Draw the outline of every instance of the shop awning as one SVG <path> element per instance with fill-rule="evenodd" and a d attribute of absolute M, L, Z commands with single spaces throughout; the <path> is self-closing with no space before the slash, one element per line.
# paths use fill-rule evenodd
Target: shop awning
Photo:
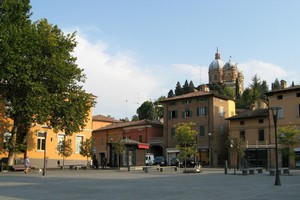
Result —
<path fill-rule="evenodd" d="M 141 149 L 149 149 L 149 145 L 143 144 L 138 144 L 138 148 Z"/>

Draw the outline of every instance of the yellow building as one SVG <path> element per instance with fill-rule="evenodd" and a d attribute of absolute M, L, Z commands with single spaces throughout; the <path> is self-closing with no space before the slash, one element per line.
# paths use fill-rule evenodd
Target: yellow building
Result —
<path fill-rule="evenodd" d="M 43 168 L 44 160 L 45 155 L 47 162 L 47 168 L 56 168 L 63 164 L 63 159 L 58 153 L 57 148 L 65 138 L 65 134 L 62 130 L 57 133 L 50 129 L 45 126 L 39 124 L 32 127 L 28 134 L 27 141 L 27 150 L 26 154 L 30 157 L 31 166 L 35 168 Z M 81 132 L 75 133 L 71 136 L 66 136 L 66 139 L 71 139 L 73 152 L 71 156 L 64 159 L 64 164 L 67 165 L 80 164 L 87 165 L 87 158 L 79 154 L 80 150 L 81 142 L 91 137 L 92 133 L 92 110 L 90 110 L 89 116 L 85 128 Z M 7 123 L 1 123 L 0 132 L 1 130 L 0 145 L 0 157 L 7 157 L 7 153 L 4 151 L 5 147 L 5 137 L 10 135 L 10 130 L 12 126 L 12 121 L 7 119 L 3 116 L 1 116 L 1 122 L 5 121 Z M 14 164 L 23 164 L 24 154 L 16 154 L 15 157 Z"/>

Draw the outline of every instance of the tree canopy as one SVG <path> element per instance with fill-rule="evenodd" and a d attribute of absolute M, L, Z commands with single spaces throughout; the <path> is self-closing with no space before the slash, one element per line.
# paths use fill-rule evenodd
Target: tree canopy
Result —
<path fill-rule="evenodd" d="M 76 46 L 75 33 L 65 35 L 57 26 L 49 23 L 46 19 L 42 19 L 35 22 L 31 22 L 30 15 L 31 17 L 29 0 L 2 0 L 0 3 L 0 66 L 0 78 L 2 83 L 0 88 L 0 92 L 6 103 L 6 115 L 14 121 L 13 127 L 11 131 L 11 143 L 9 153 L 20 150 L 19 146 L 24 144 L 26 136 L 31 126 L 35 124 L 44 124 L 54 129 L 53 131 L 64 130 L 67 135 L 80 131 L 84 128 L 87 121 L 90 109 L 95 103 L 93 96 L 85 92 L 81 85 L 85 80 L 85 75 L 81 69 L 76 65 L 76 58 L 72 54 Z"/>
<path fill-rule="evenodd" d="M 196 124 L 189 122 L 191 123 L 179 123 L 175 130 L 175 134 L 176 148 L 180 149 L 180 157 L 186 160 L 189 157 L 195 154 L 196 153 L 195 150 L 196 139 L 198 132 L 192 129 L 192 127 Z"/>

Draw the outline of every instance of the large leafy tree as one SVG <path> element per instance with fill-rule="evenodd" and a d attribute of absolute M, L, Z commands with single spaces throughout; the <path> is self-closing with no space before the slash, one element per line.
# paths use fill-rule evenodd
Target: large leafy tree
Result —
<path fill-rule="evenodd" d="M 9 164 L 12 164 L 14 152 L 26 152 L 26 137 L 32 125 L 37 124 L 44 124 L 55 129 L 53 131 L 64 130 L 67 135 L 81 131 L 87 122 L 89 110 L 95 103 L 92 95 L 85 92 L 80 84 L 86 80 L 82 70 L 76 65 L 76 57 L 72 56 L 72 52 L 76 46 L 75 33 L 65 35 L 57 26 L 50 24 L 44 19 L 32 23 L 30 19 L 30 7 L 29 0 L 1 0 L 0 5 L 0 78 L 2 83 L 0 88 L 0 92 L 5 100 L 6 106 L 6 115 L 12 119 L 14 123 L 11 132 L 10 144 L 8 149 L 9 155 Z"/>
<path fill-rule="evenodd" d="M 180 148 L 180 157 L 184 159 L 185 161 L 185 169 L 187 161 L 186 163 L 187 158 L 188 158 L 196 153 L 195 150 L 196 141 L 196 137 L 198 133 L 197 131 L 193 130 L 193 126 L 196 124 L 189 122 L 191 123 L 179 123 L 175 130 L 175 140 L 177 144 L 176 146 L 179 150 Z"/>
<path fill-rule="evenodd" d="M 153 120 L 157 120 L 163 117 L 163 111 L 162 107 L 159 102 L 160 101 L 166 98 L 163 96 L 162 95 L 159 99 L 153 102 L 150 100 L 151 101 L 146 101 L 137 109 L 138 119 L 141 120 L 146 119 Z"/>

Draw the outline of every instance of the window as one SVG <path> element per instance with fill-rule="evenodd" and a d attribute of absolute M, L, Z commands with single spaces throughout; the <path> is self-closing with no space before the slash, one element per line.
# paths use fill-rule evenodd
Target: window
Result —
<path fill-rule="evenodd" d="M 199 129 L 199 135 L 200 137 L 204 137 L 205 135 L 205 126 L 200 126 Z"/>
<path fill-rule="evenodd" d="M 223 136 L 224 134 L 224 126 L 222 124 L 220 127 L 220 135 Z"/>
<path fill-rule="evenodd" d="M 283 99 L 283 95 L 278 95 L 277 98 L 278 100 Z"/>
<path fill-rule="evenodd" d="M 200 101 L 207 101 L 207 98 L 203 97 L 198 97 L 197 99 L 198 103 Z"/>
<path fill-rule="evenodd" d="M 139 135 L 138 140 L 140 142 L 142 142 L 143 137 L 141 136 L 143 135 Z"/>
<path fill-rule="evenodd" d="M 222 117 L 224 117 L 224 109 L 221 105 L 219 108 L 219 115 Z"/>
<path fill-rule="evenodd" d="M 197 110 L 197 116 L 203 116 L 207 115 L 207 107 L 198 107 Z"/>
<path fill-rule="evenodd" d="M 300 116 L 300 103 L 298 106 L 298 116 Z"/>
<path fill-rule="evenodd" d="M 188 109 L 186 109 L 182 114 L 184 115 L 181 117 L 186 118 L 192 117 L 192 111 L 191 111 Z"/>
<path fill-rule="evenodd" d="M 57 145 L 57 149 L 61 149 L 62 144 L 64 140 L 64 135 L 62 134 L 58 134 L 57 137 L 57 141 L 58 141 Z"/>
<path fill-rule="evenodd" d="M 171 131 L 171 138 L 175 138 L 175 137 L 176 131 L 175 133 L 175 128 L 172 128 Z"/>
<path fill-rule="evenodd" d="M 43 132 L 38 132 L 37 143 L 37 150 L 45 150 L 45 134 L 47 133 Z"/>
<path fill-rule="evenodd" d="M 193 101 L 190 99 L 186 100 L 183 100 L 182 103 L 185 104 L 189 104 Z"/>
<path fill-rule="evenodd" d="M 296 93 L 296 97 L 300 97 L 300 93 Z"/>
<path fill-rule="evenodd" d="M 260 119 L 258 120 L 260 124 L 263 123 L 264 123 L 264 119 Z"/>
<path fill-rule="evenodd" d="M 244 141 L 245 141 L 245 130 L 241 130 L 243 131 L 240 131 L 240 139 Z"/>
<path fill-rule="evenodd" d="M 260 142 L 265 140 L 264 131 L 264 129 L 260 129 L 259 131 L 258 129 L 258 138 Z"/>
<path fill-rule="evenodd" d="M 172 110 L 174 111 L 169 111 L 169 118 L 172 119 L 177 118 L 178 113 L 177 110 Z"/>
<path fill-rule="evenodd" d="M 80 147 L 82 146 L 83 140 L 83 136 L 76 136 L 76 148 L 75 153 L 80 153 Z"/>
<path fill-rule="evenodd" d="M 245 121 L 240 121 L 240 125 L 245 125 Z"/>
<path fill-rule="evenodd" d="M 284 116 L 283 107 L 279 107 L 282 108 L 278 110 L 278 118 L 282 119 Z"/>

